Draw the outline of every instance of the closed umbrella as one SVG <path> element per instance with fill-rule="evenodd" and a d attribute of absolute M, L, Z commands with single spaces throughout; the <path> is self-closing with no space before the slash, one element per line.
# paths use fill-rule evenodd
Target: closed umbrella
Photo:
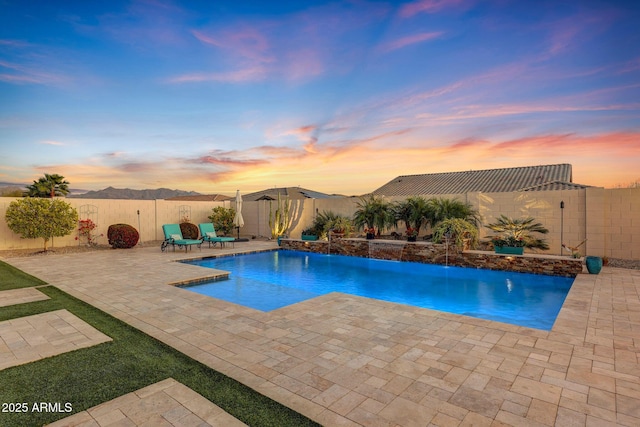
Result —
<path fill-rule="evenodd" d="M 234 223 L 237 228 L 238 232 L 238 239 L 240 238 L 240 234 L 239 233 L 240 227 L 244 227 L 244 220 L 242 214 L 242 197 L 239 190 L 237 190 L 235 201 L 236 203 L 236 213 L 234 219 Z"/>

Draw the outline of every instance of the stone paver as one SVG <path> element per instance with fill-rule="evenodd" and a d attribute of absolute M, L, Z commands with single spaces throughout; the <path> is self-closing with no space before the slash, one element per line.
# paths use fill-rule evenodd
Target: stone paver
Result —
<path fill-rule="evenodd" d="M 104 342 L 111 341 L 111 338 L 97 330 L 65 309 L 0 322 L 0 370 L 10 367 L 34 361 L 51 356 L 82 348 L 93 346 Z"/>
<path fill-rule="evenodd" d="M 157 383 L 60 420 L 48 425 L 52 427 L 80 427 L 137 426 L 145 425 L 154 426 L 192 426 L 205 427 L 210 426 L 239 427 L 245 425 L 194 391 L 174 379 L 170 378 Z"/>
<path fill-rule="evenodd" d="M 325 425 L 640 425 L 640 271 L 606 268 L 598 275 L 579 274 L 552 330 L 548 332 L 337 293 L 330 294 L 267 313 L 217 300 L 166 284 L 192 281 L 213 273 L 209 269 L 172 262 L 181 258 L 268 248 L 270 243 L 250 242 L 232 249 L 205 250 L 187 254 L 160 253 L 159 248 L 141 248 L 76 255 L 61 255 L 62 260 L 15 258 L 6 261 L 125 321 L 203 363 Z M 89 272 L 80 268 L 88 262 L 94 267 Z"/>
<path fill-rule="evenodd" d="M 4 307 L 13 305 L 26 303 L 49 299 L 46 295 L 34 288 L 24 288 L 20 289 L 17 289 L 0 291 L 0 307 Z"/>

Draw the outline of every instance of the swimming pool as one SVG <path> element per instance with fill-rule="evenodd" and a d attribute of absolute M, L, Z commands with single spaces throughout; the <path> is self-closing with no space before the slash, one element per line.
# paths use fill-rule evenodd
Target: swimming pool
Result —
<path fill-rule="evenodd" d="M 232 272 L 229 279 L 186 287 L 188 290 L 263 311 L 269 311 L 332 292 L 339 292 L 496 321 L 545 330 L 550 330 L 573 282 L 572 278 L 434 265 L 292 251 L 273 251 L 267 252 L 192 261 L 188 263 Z"/>

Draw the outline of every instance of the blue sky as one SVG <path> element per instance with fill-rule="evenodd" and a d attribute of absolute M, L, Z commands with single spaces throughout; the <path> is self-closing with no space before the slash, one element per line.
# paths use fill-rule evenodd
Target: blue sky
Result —
<path fill-rule="evenodd" d="M 46 172 L 63 174 L 74 188 L 99 189 L 108 186 L 138 188 L 168 187 L 211 193 L 248 192 L 275 186 L 301 186 L 330 193 L 359 194 L 369 192 L 398 175 L 560 163 L 574 164 L 574 182 L 607 187 L 628 184 L 640 178 L 640 4 L 629 1 L 489 1 L 433 0 L 399 2 L 239 2 L 150 0 L 97 2 L 75 1 L 0 1 L 0 181 L 30 183 Z"/>

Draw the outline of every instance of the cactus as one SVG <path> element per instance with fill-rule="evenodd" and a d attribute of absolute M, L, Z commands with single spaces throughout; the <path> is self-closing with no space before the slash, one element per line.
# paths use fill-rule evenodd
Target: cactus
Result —
<path fill-rule="evenodd" d="M 277 206 L 275 213 L 272 208 L 272 203 L 270 202 L 269 224 L 271 231 L 271 237 L 276 238 L 285 234 L 289 227 L 291 222 L 290 212 L 291 202 L 288 197 L 284 200 L 281 199 L 280 193 L 278 193 Z"/>

